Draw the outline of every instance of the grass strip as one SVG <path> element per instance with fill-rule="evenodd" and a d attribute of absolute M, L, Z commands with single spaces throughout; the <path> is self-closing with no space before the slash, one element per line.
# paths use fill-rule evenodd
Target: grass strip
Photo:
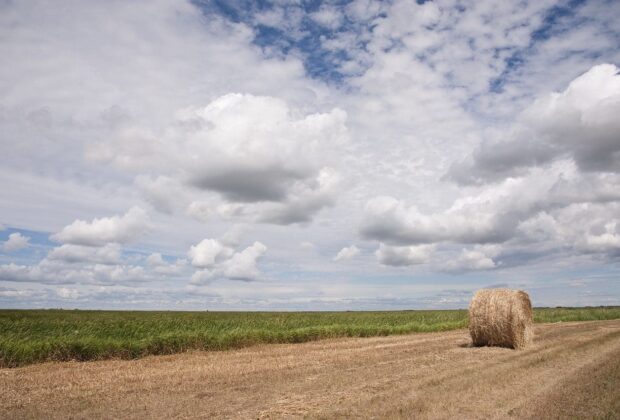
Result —
<path fill-rule="evenodd" d="M 0 367 L 15 367 L 47 361 L 122 359 L 132 359 L 150 355 L 172 354 L 189 350 L 226 350 L 264 343 L 298 343 L 327 338 L 381 336 L 419 332 L 447 331 L 467 327 L 467 310 L 350 312 L 187 312 L 119 311 L 45 310 L 0 310 Z M 620 307 L 596 307 L 592 308 L 535 308 L 534 322 L 558 322 L 620 319 Z"/>

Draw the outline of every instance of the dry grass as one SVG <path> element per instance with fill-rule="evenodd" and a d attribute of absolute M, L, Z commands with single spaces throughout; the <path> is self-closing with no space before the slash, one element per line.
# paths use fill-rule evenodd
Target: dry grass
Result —
<path fill-rule="evenodd" d="M 497 347 L 471 347 L 467 330 L 383 337 L 334 339 L 301 344 L 260 345 L 226 352 L 192 352 L 169 356 L 148 357 L 132 361 L 116 361 L 48 363 L 13 369 L 0 369 L 0 418 L 304 418 L 504 418 L 510 415 L 526 418 L 553 418 L 570 416 L 571 401 L 581 403 L 579 416 L 592 417 L 600 414 L 617 419 L 620 391 L 617 365 L 620 358 L 620 320 L 536 326 L 537 340 L 530 348 L 519 352 Z"/>
<path fill-rule="evenodd" d="M 520 290 L 502 289 L 480 289 L 474 296 L 469 307 L 469 328 L 474 346 L 498 346 L 523 349 L 530 345 L 533 337 L 533 314 L 531 302 L 528 294 Z"/>

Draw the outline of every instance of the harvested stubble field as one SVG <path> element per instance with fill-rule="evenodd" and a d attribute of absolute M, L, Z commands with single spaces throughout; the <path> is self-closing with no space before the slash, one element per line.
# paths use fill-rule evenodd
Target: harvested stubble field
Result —
<path fill-rule="evenodd" d="M 467 330 L 366 338 L 336 338 L 300 344 L 260 345 L 223 352 L 194 351 L 168 356 L 151 356 L 136 360 L 113 360 L 90 362 L 54 362 L 0 370 L 0 418 L 267 418 L 602 418 L 615 419 L 620 417 L 620 320 L 539 324 L 535 326 L 536 340 L 532 346 L 520 351 L 503 348 L 471 347 Z"/>
<path fill-rule="evenodd" d="M 15 367 L 37 362 L 78 360 L 131 359 L 152 355 L 172 354 L 190 350 L 226 350 L 268 343 L 298 343 L 328 338 L 384 336 L 417 332 L 436 332 L 465 328 L 468 323 L 466 310 L 427 311 L 341 312 L 156 312 L 120 311 L 14 310 L 0 310 L 0 367 Z M 534 311 L 535 322 L 583 321 L 613 319 L 620 319 L 620 307 L 598 307 L 594 308 L 541 308 Z"/>

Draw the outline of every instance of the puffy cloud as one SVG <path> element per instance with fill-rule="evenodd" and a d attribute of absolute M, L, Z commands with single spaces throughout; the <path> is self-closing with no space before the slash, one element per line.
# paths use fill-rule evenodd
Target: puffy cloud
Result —
<path fill-rule="evenodd" d="M 329 6 L 323 5 L 315 12 L 309 15 L 311 18 L 319 24 L 327 28 L 334 30 L 338 28 L 342 23 L 344 17 L 342 13 L 338 8 Z"/>
<path fill-rule="evenodd" d="M 56 289 L 56 293 L 59 297 L 63 299 L 67 299 L 71 300 L 76 299 L 80 297 L 80 293 L 78 290 L 64 287 L 63 287 Z"/>
<path fill-rule="evenodd" d="M 221 16 L 210 16 L 207 20 L 199 6 L 187 1 L 158 0 L 145 8 L 122 2 L 89 6 L 71 0 L 67 3 L 73 14 L 45 10 L 44 2 L 4 4 L 0 18 L 0 49 L 4 58 L 14 64 L 0 68 L 0 90 L 7 91 L 0 107 L 0 125 L 4 134 L 16 141 L 4 144 L 0 158 L 11 179 L 29 180 L 28 202 L 2 210 L 7 222 L 23 218 L 45 230 L 55 229 L 68 207 L 85 206 L 89 214 L 96 214 L 97 209 L 119 207 L 109 203 L 113 200 L 125 204 L 135 198 L 136 188 L 157 210 L 170 214 L 203 197 L 200 191 L 175 186 L 205 182 L 214 191 L 247 198 L 248 193 L 233 175 L 244 172 L 253 183 L 255 171 L 268 178 L 273 172 L 291 174 L 271 161 L 254 168 L 244 162 L 231 176 L 213 173 L 188 174 L 183 178 L 184 165 L 191 166 L 192 156 L 173 153 L 183 139 L 200 130 L 191 124 L 201 123 L 210 124 L 209 118 L 194 117 L 189 110 L 203 110 L 209 102 L 233 92 L 245 92 L 259 99 L 277 96 L 291 108 L 289 131 L 280 134 L 303 141 L 303 130 L 322 136 L 327 132 L 313 126 L 313 121 L 322 126 L 321 115 L 333 116 L 336 121 L 344 116 L 341 110 L 317 114 L 317 105 L 327 93 L 325 86 L 305 77 L 303 64 L 294 57 L 270 57 L 252 42 L 253 30 L 245 25 L 229 23 Z M 81 190 L 51 195 L 46 187 L 54 181 L 69 183 L 74 179 L 88 194 Z M 281 186 L 297 180 L 294 174 L 283 182 L 272 178 L 273 189 L 260 182 L 261 193 L 282 193 Z M 26 207 L 54 206 L 45 216 L 20 212 Z M 243 108 L 257 120 L 266 116 L 259 107 Z M 2 191 L 3 201 L 13 198 L 19 191 Z M 278 135 L 276 130 L 259 130 L 262 135 Z M 145 67 L 159 70 L 140 76 Z M 233 142 L 231 129 L 231 138 L 221 137 L 221 142 Z M 218 161 L 215 157 L 203 165 L 210 166 Z M 32 88 L 32 79 L 40 81 L 37 88 Z M 201 149 L 200 160 L 209 151 Z M 209 141 L 219 143 L 214 134 Z M 224 184 L 233 182 L 232 191 Z M 113 29 L 109 24 L 110 20 L 117 22 Z M 274 140 L 273 147 L 285 140 Z M 129 185 L 128 180 L 136 178 L 135 184 Z M 242 111 L 237 107 L 227 113 Z M 93 100 L 84 103 L 85 95 Z M 234 147 L 249 145 L 238 142 Z"/>
<path fill-rule="evenodd" d="M 198 270 L 193 273 L 191 277 L 191 284 L 196 285 L 203 284 L 207 284 L 214 279 L 214 275 L 212 271 L 208 270 Z"/>
<path fill-rule="evenodd" d="M 492 245 L 477 245 L 472 248 L 464 248 L 457 259 L 449 261 L 444 265 L 443 269 L 447 271 L 460 272 L 471 270 L 475 271 L 482 270 L 490 270 L 498 267 L 498 264 L 492 259 L 500 253 L 500 247 Z"/>
<path fill-rule="evenodd" d="M 140 236 L 149 230 L 149 217 L 145 210 L 138 207 L 132 207 L 127 213 L 121 216 L 117 215 L 101 218 L 96 218 L 90 222 L 81 220 L 77 220 L 65 227 L 59 232 L 51 236 L 51 239 L 59 242 L 79 245 L 94 246 L 104 245 L 108 243 L 126 243 L 134 241 Z"/>
<path fill-rule="evenodd" d="M 316 245 L 313 243 L 309 241 L 302 241 L 299 245 L 301 249 L 308 251 L 313 251 L 316 249 Z"/>
<path fill-rule="evenodd" d="M 620 200 L 620 177 L 614 174 L 591 174 L 584 177 L 571 161 L 560 161 L 547 168 L 533 168 L 531 173 L 526 176 L 506 179 L 499 183 L 488 185 L 458 199 L 447 209 L 427 214 L 420 211 L 415 205 L 407 206 L 403 201 L 390 197 L 377 197 L 367 202 L 360 230 L 365 237 L 393 244 L 411 244 L 444 242 L 463 243 L 503 243 L 519 235 L 539 229 L 541 221 L 534 221 L 541 214 L 557 214 L 562 209 L 578 203 L 612 203 Z"/>
<path fill-rule="evenodd" d="M 96 247 L 68 244 L 64 244 L 59 247 L 52 249 L 48 254 L 47 259 L 52 260 L 61 260 L 70 263 L 81 263 L 86 262 L 104 264 L 115 264 L 120 261 L 121 249 L 118 244 L 107 244 L 102 247 Z"/>
<path fill-rule="evenodd" d="M 166 263 L 163 259 L 161 253 L 151 253 L 146 259 L 147 264 L 150 266 L 155 266 L 153 267 L 162 266 L 166 264 Z"/>
<path fill-rule="evenodd" d="M 0 265 L 0 280 L 5 281 L 30 281 L 29 278 L 31 277 L 30 272 L 30 267 L 22 265 L 18 265 L 13 263 L 6 264 Z"/>
<path fill-rule="evenodd" d="M 256 280 L 261 276 L 257 266 L 258 259 L 263 256 L 267 249 L 264 244 L 257 242 L 241 251 L 236 252 L 231 248 L 223 246 L 219 241 L 212 239 L 206 239 L 197 245 L 190 248 L 189 254 L 192 259 L 192 263 L 195 267 L 204 268 L 195 272 L 192 276 L 191 283 L 196 284 L 206 283 L 217 278 L 226 278 L 231 280 L 250 281 Z"/>
<path fill-rule="evenodd" d="M 612 222 L 605 224 L 603 232 L 597 234 L 595 233 L 587 233 L 579 245 L 586 251 L 611 253 L 620 255 L 620 222 L 616 221 L 612 221 Z"/>
<path fill-rule="evenodd" d="M 71 284 L 90 285 L 123 284 L 132 286 L 138 283 L 175 279 L 189 278 L 190 274 L 186 260 L 182 259 L 169 263 L 164 260 L 160 253 L 153 253 L 142 261 L 147 264 L 141 265 L 140 259 L 135 255 L 129 255 L 124 259 L 121 250 L 121 245 L 115 241 L 101 246 L 88 245 L 64 244 L 51 249 L 45 258 L 33 265 L 20 265 L 13 263 L 0 265 L 0 281 L 37 283 L 42 284 Z M 93 223 L 98 230 L 97 225 L 102 219 L 96 219 Z M 118 222 L 119 217 L 106 219 Z M 124 226 L 126 221 L 120 221 L 120 227 Z"/>
<path fill-rule="evenodd" d="M 165 176 L 152 177 L 147 175 L 140 175 L 135 178 L 135 184 L 142 192 L 146 200 L 157 210 L 163 213 L 172 214 L 176 208 L 185 206 L 190 198 L 190 192 L 183 187 L 178 180 Z M 191 209 L 187 211 L 191 213 Z"/>
<path fill-rule="evenodd" d="M 530 252 L 541 257 L 550 252 L 554 251 L 570 255 L 588 255 L 600 262 L 605 260 L 614 261 L 620 256 L 620 249 L 617 242 L 618 228 L 620 221 L 617 215 L 620 208 L 620 202 L 593 202 L 585 201 L 572 203 L 565 206 L 550 209 L 537 214 L 519 225 L 515 239 L 511 242 L 524 247 Z"/>
<path fill-rule="evenodd" d="M 169 263 L 165 261 L 160 253 L 151 253 L 146 259 L 147 266 L 150 267 L 153 273 L 161 275 L 177 275 L 182 274 L 187 265 L 187 260 L 183 259 L 177 259 L 176 261 Z"/>
<path fill-rule="evenodd" d="M 136 183 L 144 192 L 148 200 L 159 210 L 170 213 L 178 203 L 189 202 L 188 213 L 200 220 L 207 220 L 211 209 L 201 197 L 208 193 L 217 194 L 221 202 L 219 214 L 229 217 L 249 217 L 250 221 L 285 224 L 309 221 L 316 212 L 334 202 L 339 175 L 328 165 L 338 163 L 332 156 L 347 140 L 346 113 L 336 108 L 329 112 L 306 114 L 278 98 L 235 93 L 219 97 L 204 107 L 191 107 L 177 111 L 177 121 L 156 139 L 154 135 L 144 135 L 144 147 L 116 150 L 111 159 L 116 162 L 136 162 L 136 168 L 147 168 L 160 174 L 154 177 L 143 175 L 136 177 Z M 156 143 L 158 148 L 146 154 L 144 150 Z M 126 139 L 118 139 L 123 145 Z"/>
<path fill-rule="evenodd" d="M 402 246 L 391 246 L 381 243 L 378 250 L 374 254 L 381 265 L 390 266 L 408 266 L 428 263 L 435 250 L 434 245 Z"/>
<path fill-rule="evenodd" d="M 24 298 L 29 298 L 35 294 L 32 290 L 27 290 L 9 289 L 2 287 L 0 287 L 0 297 L 16 298 L 20 298 L 20 297 Z"/>
<path fill-rule="evenodd" d="M 2 250 L 6 252 L 10 252 L 25 248 L 29 245 L 30 236 L 25 236 L 18 232 L 15 232 L 10 234 L 8 239 L 2 244 Z"/>
<path fill-rule="evenodd" d="M 403 202 L 392 197 L 382 197 L 371 199 L 366 205 L 361 228 L 361 232 L 364 237 L 398 245 L 431 243 L 447 241 L 468 243 L 485 242 L 501 242 L 509 238 L 519 215 L 518 209 L 504 213 L 497 212 L 487 203 L 490 197 L 486 196 L 457 201 L 453 206 L 446 211 L 428 215 L 421 213 L 416 206 L 407 207 Z M 501 205 L 501 201 L 497 197 L 494 204 Z"/>
<path fill-rule="evenodd" d="M 592 68 L 584 74 L 573 80 L 563 92 L 550 94 L 538 100 L 523 112 L 518 123 L 504 140 L 490 142 L 484 142 L 468 159 L 454 164 L 448 173 L 448 177 L 460 183 L 496 182 L 508 176 L 519 176 L 532 167 L 546 164 L 554 160 L 569 158 L 575 162 L 580 170 L 587 172 L 620 172 L 620 121 L 617 117 L 620 113 L 620 71 L 616 66 L 609 64 L 602 64 Z"/>
<path fill-rule="evenodd" d="M 191 260 L 192 266 L 200 268 L 206 268 L 215 266 L 217 262 L 228 259 L 235 253 L 233 249 L 222 244 L 219 240 L 213 239 L 205 239 L 196 245 L 191 246 L 188 252 L 188 256 Z"/>
<path fill-rule="evenodd" d="M 529 174 L 472 190 L 472 194 L 459 198 L 445 210 L 423 213 L 415 206 L 407 206 L 403 201 L 390 197 L 377 197 L 367 203 L 360 230 L 364 237 L 395 246 L 408 246 L 422 244 L 442 244 L 434 260 L 436 270 L 457 272 L 508 267 L 527 263 L 534 259 L 555 256 L 591 255 L 595 258 L 616 259 L 620 254 L 617 245 L 617 227 L 620 223 L 617 214 L 620 198 L 620 177 L 616 174 L 582 174 L 572 161 L 559 161 L 546 168 L 532 168 Z M 459 256 L 451 256 L 449 244 L 475 244 L 464 249 Z"/>
<path fill-rule="evenodd" d="M 191 185 L 200 189 L 218 192 L 229 201 L 242 203 L 295 201 L 298 196 L 320 190 L 327 175 L 322 171 L 328 151 L 346 140 L 345 113 L 338 109 L 322 114 L 313 114 L 301 117 L 283 101 L 275 98 L 236 94 L 230 94 L 217 99 L 205 107 L 185 111 L 179 117 L 185 124 L 177 128 L 178 137 L 185 140 L 178 157 L 184 170 L 183 177 Z M 178 144 L 176 137 L 174 143 L 176 148 Z"/>
<path fill-rule="evenodd" d="M 352 246 L 342 248 L 337 254 L 334 258 L 333 260 L 337 262 L 337 261 L 348 260 L 355 257 L 360 254 L 360 249 L 355 245 L 350 245 Z"/>
<path fill-rule="evenodd" d="M 597 254 L 613 258 L 620 257 L 620 220 L 618 216 L 620 209 L 620 203 L 581 203 L 570 206 L 557 213 L 556 234 L 560 240 L 574 243 L 577 250 L 586 253 Z"/>
<path fill-rule="evenodd" d="M 335 203 L 337 193 L 340 181 L 340 176 L 333 169 L 327 168 L 323 168 L 312 182 L 306 185 L 301 185 L 296 189 L 296 193 L 283 202 L 276 204 L 272 204 L 262 207 L 256 220 L 262 222 L 284 225 L 309 222 L 315 214 L 323 208 L 330 206 Z"/>
<path fill-rule="evenodd" d="M 122 263 L 117 264 L 86 262 L 79 263 L 75 261 L 68 262 L 60 259 L 50 259 L 46 258 L 34 265 L 20 265 L 12 263 L 0 265 L 0 281 L 41 283 L 39 284 L 74 284 L 87 285 L 120 284 L 130 285 L 155 280 L 159 277 L 155 271 L 151 272 L 141 266 Z"/>
<path fill-rule="evenodd" d="M 591 66 L 592 59 L 566 61 L 554 54 L 553 65 L 537 51 L 546 41 L 531 35 L 538 28 L 548 4 L 529 2 L 498 7 L 482 1 L 456 13 L 454 8 L 427 1 L 423 6 L 393 1 L 374 20 L 373 34 L 366 49 L 374 54 L 367 72 L 351 81 L 365 96 L 349 112 L 352 136 L 381 138 L 381 159 L 373 159 L 375 141 L 367 147 L 369 165 L 362 171 L 369 196 L 385 195 L 366 201 L 359 231 L 364 238 L 379 241 L 387 246 L 438 245 L 432 268 L 440 272 L 450 259 L 464 270 L 526 262 L 524 254 L 547 258 L 568 258 L 586 251 L 582 239 L 589 223 L 571 225 L 568 208 L 589 202 L 611 209 L 610 203 L 619 199 L 620 183 L 614 173 L 617 163 L 605 164 L 599 153 L 594 153 L 598 168 L 586 164 L 587 148 L 610 151 L 618 146 L 618 128 L 609 116 L 617 113 L 616 87 L 617 71 L 613 66 L 596 67 L 572 83 L 566 83 Z M 613 45 L 613 36 L 594 36 L 586 37 L 587 52 L 603 51 Z M 481 250 L 469 244 L 501 244 L 499 255 L 477 255 Z M 514 118 L 535 96 L 552 89 L 561 89 L 562 93 L 546 96 L 529 107 L 514 123 Z M 453 244 L 468 244 L 460 255 L 452 256 Z M 534 54 L 539 65 L 533 74 L 528 62 Z M 490 29 L 484 22 L 488 19 L 502 23 Z M 558 21 L 564 35 L 574 31 Z M 563 58 L 580 55 L 563 50 Z M 480 139 L 501 139 L 480 144 Z M 462 113 L 464 102 L 470 113 Z M 607 216 L 617 220 L 610 209 Z M 428 23 L 411 24 L 419 19 Z M 603 253 L 611 257 L 611 248 Z M 451 178 L 459 183 L 444 182 Z"/>
<path fill-rule="evenodd" d="M 175 262 L 155 267 L 154 266 L 153 272 L 159 275 L 163 275 L 169 279 L 173 275 L 178 278 L 186 278 L 185 274 L 187 265 L 187 260 L 183 259 L 177 259 Z"/>
<path fill-rule="evenodd" d="M 212 218 L 214 211 L 211 207 L 210 203 L 201 201 L 192 201 L 188 206 L 186 210 L 187 214 L 196 220 L 203 222 L 208 222 Z"/>
<path fill-rule="evenodd" d="M 261 275 L 257 267 L 257 260 L 264 255 L 268 248 L 263 244 L 259 242 L 255 242 L 254 244 L 244 249 L 243 251 L 235 253 L 230 259 L 224 262 L 222 274 L 227 278 L 234 280 L 251 281 L 256 280 Z"/>
<path fill-rule="evenodd" d="M 269 223 L 283 225 L 288 225 L 296 223 L 306 223 L 311 221 L 313 216 L 323 208 L 334 204 L 340 182 L 340 176 L 333 169 L 323 168 L 318 174 L 316 179 L 308 184 L 300 184 L 296 185 L 291 196 L 281 202 L 239 203 L 225 203 L 218 206 L 216 211 L 222 218 L 233 220 L 237 219 L 257 223 Z"/>

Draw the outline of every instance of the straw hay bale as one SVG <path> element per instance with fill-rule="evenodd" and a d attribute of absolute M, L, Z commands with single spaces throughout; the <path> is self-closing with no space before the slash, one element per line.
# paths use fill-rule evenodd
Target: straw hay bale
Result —
<path fill-rule="evenodd" d="M 519 290 L 503 289 L 480 289 L 474 296 L 469 307 L 469 328 L 474 346 L 498 346 L 522 349 L 526 347 L 531 343 L 533 336 L 533 317 L 531 301 L 527 293 Z"/>

